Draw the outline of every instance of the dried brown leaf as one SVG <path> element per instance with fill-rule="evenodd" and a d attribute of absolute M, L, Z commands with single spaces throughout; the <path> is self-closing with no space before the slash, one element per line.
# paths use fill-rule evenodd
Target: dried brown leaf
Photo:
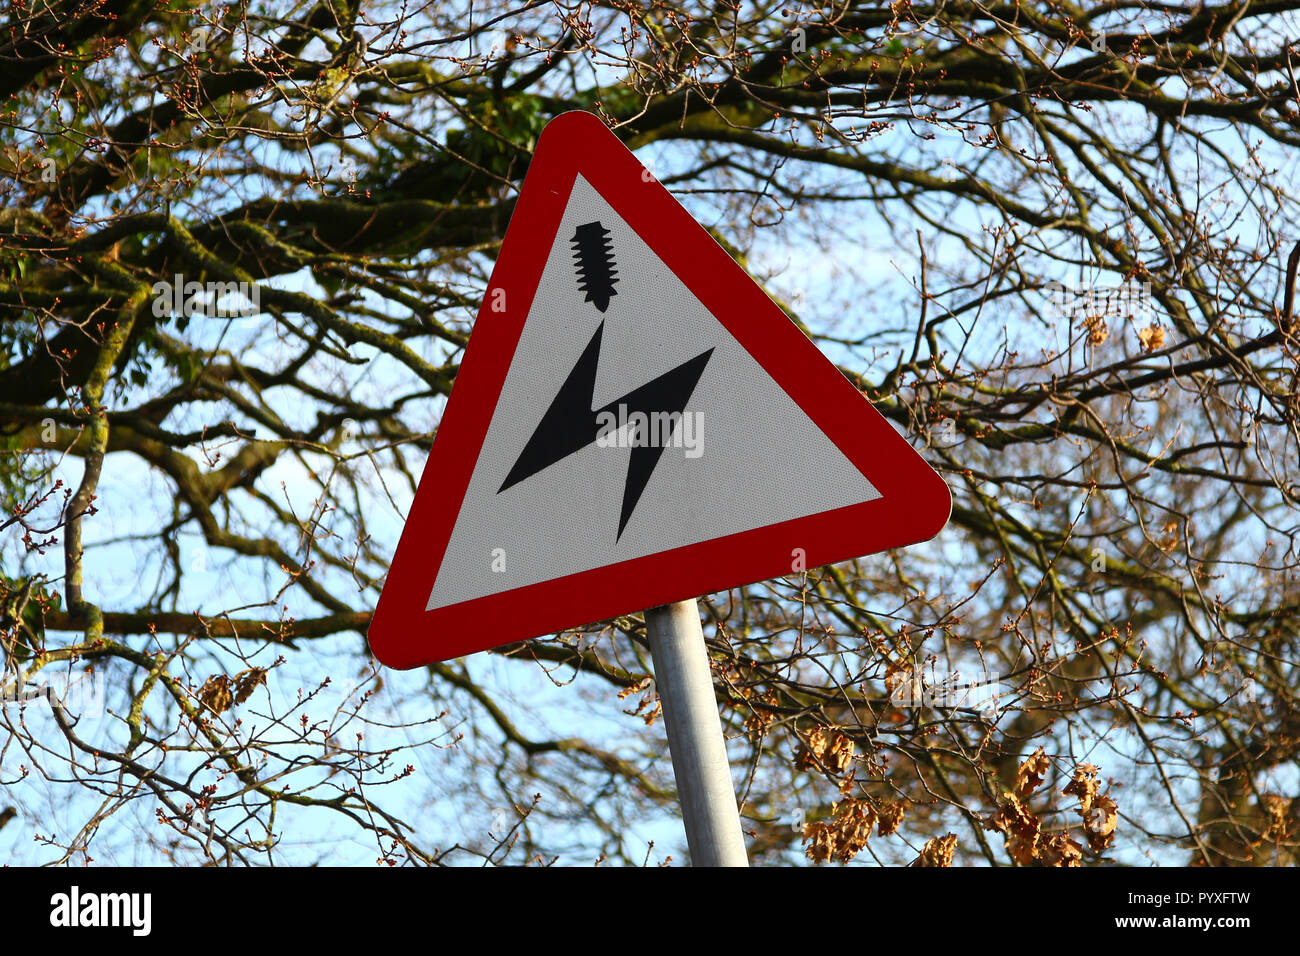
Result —
<path fill-rule="evenodd" d="M 1089 844 L 1094 851 L 1099 852 L 1110 846 L 1114 838 L 1114 833 L 1117 823 L 1117 806 L 1109 796 L 1104 794 L 1096 797 L 1091 809 L 1083 813 L 1084 828 Z"/>
<path fill-rule="evenodd" d="M 865 801 L 850 798 L 836 805 L 835 819 L 839 827 L 839 846 L 836 858 L 842 862 L 848 862 L 867 845 L 873 827 L 877 821 L 877 814 L 870 804 Z"/>
<path fill-rule="evenodd" d="M 236 677 L 234 691 L 235 703 L 243 703 L 248 699 L 257 687 L 265 683 L 267 670 L 263 668 L 253 667 L 242 672 Z"/>
<path fill-rule="evenodd" d="M 895 833 L 904 819 L 906 807 L 902 801 L 891 800 L 885 802 L 878 807 L 877 835 L 886 836 Z"/>
<path fill-rule="evenodd" d="M 838 731 L 830 728 L 819 727 L 810 733 L 796 750 L 795 757 L 796 766 L 802 769 L 818 769 L 834 775 L 843 774 L 851 764 L 856 748 L 852 740 Z"/>
<path fill-rule="evenodd" d="M 832 805 L 831 819 L 808 824 L 804 830 L 804 840 L 808 845 L 805 852 L 814 862 L 822 863 L 831 860 L 846 863 L 853 859 L 867 844 L 872 830 L 878 818 L 875 810 L 867 801 L 853 798 L 849 798 Z"/>
<path fill-rule="evenodd" d="M 1043 747 L 1039 747 L 1033 754 L 1020 765 L 1016 775 L 1015 794 L 1020 797 L 1029 797 L 1042 783 L 1044 778 L 1051 768 L 1050 760 L 1046 755 Z"/>
<path fill-rule="evenodd" d="M 215 714 L 220 714 L 229 709 L 233 702 L 230 679 L 227 675 L 222 674 L 209 677 L 199 691 L 199 700 Z"/>
<path fill-rule="evenodd" d="M 985 828 L 998 830 L 1004 834 L 1004 841 L 1009 854 L 1015 862 L 1025 866 L 1036 861 L 1039 845 L 1040 821 L 1020 800 L 1015 794 L 1005 793 L 999 802 L 999 809 L 985 821 Z"/>
<path fill-rule="evenodd" d="M 1268 824 L 1261 837 L 1266 840 L 1280 841 L 1290 838 L 1292 827 L 1292 813 L 1293 799 L 1269 793 L 1262 795 L 1261 804 L 1265 812 Z"/>
<path fill-rule="evenodd" d="M 1086 763 L 1076 766 L 1071 782 L 1062 789 L 1063 794 L 1077 796 L 1080 802 L 1079 811 L 1086 814 L 1092 807 L 1100 786 L 1096 778 L 1099 768 L 1094 765 Z"/>
<path fill-rule="evenodd" d="M 828 736 L 825 729 L 820 727 L 810 732 L 796 750 L 795 757 L 796 766 L 803 770 L 816 769 L 819 765 L 821 757 L 826 748 Z"/>
<path fill-rule="evenodd" d="M 824 764 L 836 774 L 841 774 L 848 769 L 855 752 L 855 745 L 851 739 L 839 732 L 835 732 L 823 758 Z"/>
<path fill-rule="evenodd" d="M 1056 867 L 1078 867 L 1082 865 L 1083 847 L 1067 834 L 1062 832 L 1054 834 L 1041 840 L 1039 847 L 1038 860 L 1042 865 Z"/>
<path fill-rule="evenodd" d="M 776 707 L 779 701 L 775 693 L 769 693 L 757 695 L 747 695 L 749 705 L 743 723 L 748 739 L 756 742 L 763 737 L 777 716 Z"/>
<path fill-rule="evenodd" d="M 657 719 L 662 715 L 662 702 L 658 694 L 652 677 L 648 675 L 636 683 L 619 691 L 618 695 L 620 699 L 624 699 L 636 693 L 643 695 L 634 709 L 623 712 L 632 716 L 640 716 L 648 726 L 652 726 Z"/>
<path fill-rule="evenodd" d="M 1143 350 L 1148 353 L 1158 350 L 1164 346 L 1166 335 L 1165 329 L 1157 324 L 1152 324 L 1148 328 L 1138 330 L 1138 337 Z"/>
<path fill-rule="evenodd" d="M 620 700 L 625 699 L 633 694 L 642 692 L 651 686 L 653 682 L 653 678 L 649 674 L 636 683 L 624 688 L 617 693 Z"/>
<path fill-rule="evenodd" d="M 911 865 L 919 867 L 951 867 L 957 841 L 957 837 L 953 832 L 941 837 L 933 838 L 927 841 L 918 857 Z"/>
<path fill-rule="evenodd" d="M 825 821 L 819 821 L 805 825 L 804 830 L 804 841 L 809 844 L 805 851 L 807 856 L 815 863 L 824 863 L 830 860 L 834 854 L 835 850 L 834 834 L 831 827 Z"/>

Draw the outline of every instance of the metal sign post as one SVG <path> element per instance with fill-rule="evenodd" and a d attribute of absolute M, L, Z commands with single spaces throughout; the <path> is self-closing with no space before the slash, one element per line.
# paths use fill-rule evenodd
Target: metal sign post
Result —
<path fill-rule="evenodd" d="M 696 599 L 648 609 L 645 613 L 649 642 L 686 832 L 692 865 L 748 867 L 748 862 Z"/>

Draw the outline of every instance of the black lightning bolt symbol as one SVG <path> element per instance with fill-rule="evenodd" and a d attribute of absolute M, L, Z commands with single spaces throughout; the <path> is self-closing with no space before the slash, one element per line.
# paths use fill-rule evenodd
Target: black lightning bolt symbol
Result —
<path fill-rule="evenodd" d="M 675 427 L 680 427 L 681 416 L 714 350 L 710 349 L 597 410 L 592 406 L 604 324 L 602 321 L 508 474 L 498 494 L 589 445 L 599 436 L 601 415 L 613 412 L 617 420 L 620 406 L 626 406 L 626 422 L 637 412 L 647 415 L 668 413 Z M 604 314 L 617 292 L 614 286 L 618 282 L 609 231 L 598 220 L 577 226 L 572 242 L 579 290 L 585 293 L 585 299 Z M 621 536 L 662 455 L 668 436 L 657 446 L 651 445 L 647 443 L 633 445 L 626 479 L 617 539 Z"/>
<path fill-rule="evenodd" d="M 649 415 L 655 412 L 676 413 L 673 420 L 678 422 L 714 350 L 710 349 L 597 410 L 593 408 L 593 397 L 604 324 L 603 320 L 533 433 L 500 489 L 500 493 L 594 442 L 599 432 L 598 420 L 603 413 L 612 413 L 617 417 L 619 405 L 627 405 L 627 418 L 639 411 Z M 664 450 L 663 444 L 633 446 L 625 486 L 618 532 L 620 538 Z"/>

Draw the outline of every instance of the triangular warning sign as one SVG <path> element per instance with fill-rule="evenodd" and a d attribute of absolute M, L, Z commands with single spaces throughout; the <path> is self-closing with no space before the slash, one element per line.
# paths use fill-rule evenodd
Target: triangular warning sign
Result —
<path fill-rule="evenodd" d="M 369 630 L 371 649 L 385 665 L 413 667 L 723 589 L 928 539 L 946 523 L 952 501 L 942 480 L 595 115 L 575 111 L 551 121 L 539 141 Z"/>

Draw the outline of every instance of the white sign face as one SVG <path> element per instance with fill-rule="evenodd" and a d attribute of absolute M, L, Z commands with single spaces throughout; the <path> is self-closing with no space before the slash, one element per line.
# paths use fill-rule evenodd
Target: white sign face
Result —
<path fill-rule="evenodd" d="M 688 545 L 873 500 L 881 493 L 583 177 L 577 177 L 426 605 L 431 610 Z"/>

